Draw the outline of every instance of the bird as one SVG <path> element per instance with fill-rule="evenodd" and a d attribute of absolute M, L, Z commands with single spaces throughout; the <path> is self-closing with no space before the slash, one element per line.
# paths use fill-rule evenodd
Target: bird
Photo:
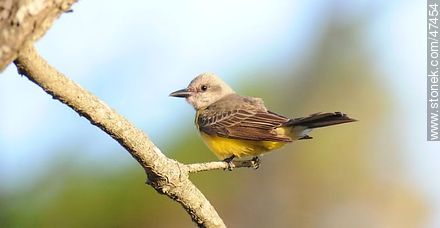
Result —
<path fill-rule="evenodd" d="M 194 122 L 200 134 L 202 139 L 209 149 L 221 160 L 228 163 L 228 168 L 232 167 L 234 158 L 252 157 L 251 161 L 260 162 L 259 156 L 270 151 L 278 149 L 291 142 L 298 140 L 313 139 L 309 135 L 310 131 L 317 128 L 357 121 L 340 112 L 315 113 L 305 117 L 295 118 L 289 118 L 271 111 L 266 106 L 261 98 L 252 97 L 239 95 L 225 82 L 213 73 L 202 73 L 194 78 L 186 88 L 173 92 L 168 96 L 183 98 L 195 109 L 196 113 Z"/>

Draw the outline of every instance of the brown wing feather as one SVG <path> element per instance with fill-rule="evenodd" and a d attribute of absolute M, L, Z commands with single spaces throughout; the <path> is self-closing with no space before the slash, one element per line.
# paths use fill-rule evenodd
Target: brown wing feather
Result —
<path fill-rule="evenodd" d="M 282 126 L 287 123 L 290 119 L 272 112 L 267 111 L 264 109 L 251 109 L 236 109 L 227 111 L 213 112 L 203 112 L 198 116 L 197 121 L 200 130 L 210 135 L 216 135 L 229 138 L 262 141 L 275 141 L 288 142 L 293 141 L 289 138 L 284 136 L 277 135 L 275 128 Z"/>

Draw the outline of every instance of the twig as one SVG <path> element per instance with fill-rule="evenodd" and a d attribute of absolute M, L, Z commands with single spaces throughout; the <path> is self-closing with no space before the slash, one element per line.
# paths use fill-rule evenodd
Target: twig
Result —
<path fill-rule="evenodd" d="M 192 164 L 188 164 L 186 165 L 189 173 L 195 173 L 204 171 L 217 170 L 221 169 L 225 170 L 231 168 L 252 168 L 257 169 L 259 166 L 259 162 L 254 160 L 236 160 L 238 161 L 233 161 L 232 166 L 233 167 L 229 167 L 228 163 L 223 161 L 218 161 L 202 163 Z"/>

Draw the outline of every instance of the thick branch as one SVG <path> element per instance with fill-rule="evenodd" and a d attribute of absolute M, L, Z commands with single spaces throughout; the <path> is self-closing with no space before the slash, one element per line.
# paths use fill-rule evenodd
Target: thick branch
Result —
<path fill-rule="evenodd" d="M 5 0 L 0 0 L 0 7 L 0 72 L 10 63 L 16 58 L 20 50 L 27 45 L 31 45 L 49 29 L 55 19 L 56 19 L 64 12 L 70 10 L 71 5 L 78 0 Z"/>
<path fill-rule="evenodd" d="M 184 165 L 163 155 L 159 149 L 154 145 L 142 131 L 138 129 L 122 116 L 117 113 L 95 96 L 59 72 L 48 64 L 45 60 L 41 58 L 33 47 L 22 50 L 15 62 L 19 73 L 24 75 L 39 86 L 47 93 L 56 99 L 67 105 L 80 115 L 88 119 L 92 124 L 97 126 L 111 136 L 133 156 L 145 170 L 148 177 L 147 183 L 161 193 L 180 203 L 198 225 L 202 227 L 225 227 L 223 222 L 213 207 L 200 191 L 195 187 L 189 179 L 189 169 Z"/>

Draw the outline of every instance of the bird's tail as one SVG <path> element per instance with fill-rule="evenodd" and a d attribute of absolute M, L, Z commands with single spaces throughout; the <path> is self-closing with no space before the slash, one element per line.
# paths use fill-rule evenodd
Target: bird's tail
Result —
<path fill-rule="evenodd" d="M 287 127 L 291 127 L 294 131 L 297 139 L 310 139 L 313 138 L 307 135 L 312 129 L 317 128 L 340 124 L 352 122 L 357 121 L 340 112 L 336 112 L 332 113 L 316 113 L 311 115 L 307 117 L 304 117 L 292 119 L 286 124 Z"/>

